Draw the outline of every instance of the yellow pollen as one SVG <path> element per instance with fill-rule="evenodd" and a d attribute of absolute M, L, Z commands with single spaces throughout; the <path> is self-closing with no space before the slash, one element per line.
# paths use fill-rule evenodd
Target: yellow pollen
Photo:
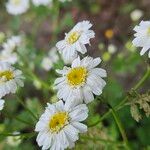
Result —
<path fill-rule="evenodd" d="M 85 82 L 87 75 L 87 69 L 84 67 L 77 67 L 72 69 L 71 69 L 69 73 L 67 75 L 67 80 L 69 84 L 70 85 L 74 87 L 83 85 Z"/>
<path fill-rule="evenodd" d="M 73 44 L 74 43 L 79 39 L 80 35 L 78 32 L 72 32 L 71 34 L 70 32 L 68 39 L 67 37 L 67 41 L 69 44 Z"/>
<path fill-rule="evenodd" d="M 14 78 L 14 75 L 12 71 L 8 70 L 6 71 L 4 71 L 0 72 L 0 79 L 3 78 L 6 80 L 4 81 L 8 81 Z"/>
<path fill-rule="evenodd" d="M 19 5 L 20 4 L 20 0 L 12 0 L 12 3 L 15 5 Z"/>
<path fill-rule="evenodd" d="M 57 112 L 59 113 L 55 113 L 52 117 L 49 122 L 49 127 L 52 133 L 53 132 L 57 132 L 55 133 L 59 132 L 63 127 L 64 129 L 64 125 L 65 127 L 69 122 L 69 116 L 67 112 Z"/>

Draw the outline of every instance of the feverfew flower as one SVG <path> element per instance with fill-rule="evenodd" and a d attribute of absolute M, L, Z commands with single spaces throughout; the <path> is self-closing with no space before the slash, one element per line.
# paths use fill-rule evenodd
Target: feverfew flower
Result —
<path fill-rule="evenodd" d="M 47 71 L 51 70 L 53 67 L 56 62 L 57 64 L 57 62 L 59 59 L 59 57 L 57 53 L 57 49 L 54 47 L 49 51 L 48 56 L 49 57 L 44 57 L 42 61 L 42 68 L 43 68 Z"/>
<path fill-rule="evenodd" d="M 140 53 L 140 55 L 142 55 L 147 51 L 150 49 L 150 21 L 140 21 L 142 22 L 138 25 L 140 26 L 135 26 L 134 31 L 136 31 L 135 35 L 134 33 L 135 38 L 132 42 L 134 46 L 138 47 L 142 47 L 142 49 Z M 149 59 L 150 57 L 150 50 L 148 53 Z"/>
<path fill-rule="evenodd" d="M 106 84 L 106 82 L 101 78 L 107 76 L 105 70 L 100 68 L 94 68 L 100 64 L 101 60 L 100 58 L 96 58 L 94 59 L 91 57 L 86 57 L 81 60 L 80 59 L 78 56 L 72 63 L 71 69 L 70 67 L 64 67 L 63 70 L 57 70 L 58 73 L 62 75 L 62 77 L 57 78 L 55 81 L 56 88 L 58 91 L 57 95 L 59 99 L 64 99 L 62 100 L 67 101 L 74 98 L 80 102 L 83 101 L 86 103 L 88 103 L 94 100 L 93 92 L 96 95 L 100 95 L 102 92 L 102 90 Z"/>
<path fill-rule="evenodd" d="M 42 5 L 46 6 L 52 3 L 52 0 L 32 0 L 32 1 L 35 6 L 39 6 Z"/>
<path fill-rule="evenodd" d="M 0 99 L 0 110 L 2 110 L 4 106 L 5 101 L 2 99 Z"/>
<path fill-rule="evenodd" d="M 74 147 L 75 140 L 76 141 L 77 141 L 79 137 L 78 135 L 79 133 L 83 133 L 87 131 L 87 126 L 81 123 L 80 122 L 85 120 L 88 116 L 88 109 L 86 105 L 85 104 L 75 105 L 75 102 L 71 100 L 67 102 L 64 105 L 63 101 L 60 100 L 54 104 L 46 104 L 48 105 L 44 113 L 40 118 L 37 124 L 36 125 L 35 131 L 39 132 L 39 133 L 36 140 L 39 146 L 42 146 L 42 150 L 45 150 L 50 148 L 52 150 L 63 150 L 69 147 L 70 148 Z"/>
<path fill-rule="evenodd" d="M 66 35 L 64 40 L 60 41 L 56 44 L 56 46 L 62 55 L 63 58 L 66 63 L 70 63 L 78 56 L 78 52 L 84 54 L 88 51 L 87 50 L 85 46 L 86 44 L 90 44 L 90 39 L 95 37 L 95 34 L 92 29 L 91 31 L 90 29 L 92 26 L 92 24 L 88 21 L 84 21 L 77 23 L 72 30 L 68 33 Z"/>
<path fill-rule="evenodd" d="M 14 68 L 9 64 L 4 62 L 0 62 L 0 97 L 2 97 L 6 95 L 7 94 L 11 93 L 15 93 L 17 89 L 18 86 L 24 87 L 22 86 L 24 85 L 22 79 L 24 79 L 23 75 L 22 77 L 22 72 L 19 70 L 17 70 Z"/>
<path fill-rule="evenodd" d="M 29 0 L 9 0 L 6 4 L 6 8 L 8 13 L 14 15 L 19 15 L 25 13 L 29 7 Z"/>

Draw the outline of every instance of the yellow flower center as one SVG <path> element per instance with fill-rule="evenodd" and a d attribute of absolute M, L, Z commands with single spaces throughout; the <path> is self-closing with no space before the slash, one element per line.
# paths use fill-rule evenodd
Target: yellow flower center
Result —
<path fill-rule="evenodd" d="M 15 5 L 19 5 L 20 4 L 20 0 L 12 0 L 12 3 Z"/>
<path fill-rule="evenodd" d="M 0 72 L 0 80 L 2 78 L 6 81 L 8 81 L 14 78 L 14 75 L 12 71 L 8 70 L 6 71 L 4 71 Z"/>
<path fill-rule="evenodd" d="M 67 112 L 57 112 L 59 113 L 55 113 L 50 120 L 49 125 L 49 127 L 52 132 L 57 132 L 55 133 L 59 132 L 62 128 L 65 128 L 63 127 L 69 123 L 69 116 Z"/>
<path fill-rule="evenodd" d="M 70 32 L 68 39 L 67 37 L 67 41 L 69 44 L 73 44 L 74 43 L 79 39 L 80 35 L 78 32 L 72 32 L 71 34 Z"/>
<path fill-rule="evenodd" d="M 148 27 L 147 31 L 147 35 L 150 36 L 150 27 Z"/>
<path fill-rule="evenodd" d="M 71 69 L 69 73 L 67 75 L 67 80 L 69 84 L 70 85 L 74 87 L 83 85 L 85 82 L 87 75 L 87 69 L 84 67 L 77 67 L 72 69 Z"/>
<path fill-rule="evenodd" d="M 113 38 L 114 34 L 113 30 L 111 29 L 107 29 L 105 32 L 105 36 L 108 40 L 109 39 Z"/>

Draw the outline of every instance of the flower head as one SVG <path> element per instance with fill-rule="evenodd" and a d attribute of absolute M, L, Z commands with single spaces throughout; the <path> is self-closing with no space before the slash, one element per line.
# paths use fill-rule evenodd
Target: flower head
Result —
<path fill-rule="evenodd" d="M 63 101 L 60 100 L 54 104 L 46 104 L 48 105 L 44 113 L 40 118 L 37 124 L 36 125 L 35 131 L 39 132 L 39 133 L 36 140 L 39 146 L 43 146 L 42 147 L 43 150 L 50 148 L 51 149 L 58 150 L 62 150 L 67 148 L 70 147 L 70 148 L 74 146 L 75 141 L 79 140 L 78 139 L 78 134 L 81 133 L 86 132 L 87 130 L 87 126 L 79 122 L 86 120 L 85 119 L 87 118 L 88 114 L 88 109 L 86 105 L 84 104 L 76 105 L 74 101 L 72 100 L 69 101 L 64 104 Z"/>
<path fill-rule="evenodd" d="M 135 38 L 132 43 L 133 43 L 134 46 L 138 47 L 142 47 L 142 49 L 140 53 L 140 55 L 142 55 L 147 51 L 150 49 L 150 21 L 140 21 L 142 22 L 138 25 L 140 26 L 135 26 L 134 31 L 136 31 L 135 35 L 134 33 Z M 148 53 L 149 59 L 150 57 L 150 50 Z"/>
<path fill-rule="evenodd" d="M 92 26 L 92 24 L 88 21 L 84 21 L 77 23 L 72 30 L 68 33 L 66 35 L 64 40 L 60 41 L 56 44 L 56 46 L 62 55 L 63 58 L 66 63 L 70 63 L 78 56 L 78 52 L 84 54 L 88 51 L 87 50 L 85 46 L 86 44 L 90 44 L 90 39 L 95 37 L 95 34 L 92 29 L 91 31 L 90 29 Z"/>
<path fill-rule="evenodd" d="M 29 0 L 9 0 L 6 4 L 6 8 L 8 13 L 14 15 L 19 15 L 26 12 L 29 7 Z"/>
<path fill-rule="evenodd" d="M 106 84 L 105 81 L 101 78 L 106 77 L 106 72 L 105 70 L 100 68 L 96 68 L 100 63 L 101 62 L 100 58 L 96 58 L 94 59 L 91 57 L 86 57 L 81 60 L 80 59 L 78 56 L 72 63 L 72 64 L 71 68 L 65 66 L 63 70 L 57 70 L 58 73 L 62 75 L 62 77 L 57 78 L 55 81 L 56 88 L 58 91 L 57 95 L 59 99 L 62 99 L 66 101 L 69 99 L 77 98 L 76 99 L 76 100 L 83 101 L 86 103 L 88 103 L 94 100 L 93 92 L 96 95 L 100 95 L 102 92 L 102 90 Z"/>
<path fill-rule="evenodd" d="M 22 77 L 22 72 L 19 70 L 17 70 L 14 68 L 9 64 L 4 62 L 0 62 L 0 97 L 2 97 L 6 95 L 7 94 L 11 93 L 15 93 L 17 89 L 18 86 L 22 86 L 21 87 L 24 85 L 22 79 L 24 79 L 23 75 Z"/>
<path fill-rule="evenodd" d="M 0 99 L 0 110 L 2 110 L 4 106 L 5 101 L 2 99 Z"/>

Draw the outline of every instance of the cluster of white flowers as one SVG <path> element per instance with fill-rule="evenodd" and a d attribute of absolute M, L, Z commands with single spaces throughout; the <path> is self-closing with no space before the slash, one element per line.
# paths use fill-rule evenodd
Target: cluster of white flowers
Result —
<path fill-rule="evenodd" d="M 54 46 L 52 49 L 51 48 L 48 54 L 48 57 L 44 57 L 41 64 L 43 69 L 47 71 L 51 70 L 56 62 L 59 60 L 59 56 L 58 55 L 57 50 Z"/>
<path fill-rule="evenodd" d="M 20 46 L 21 42 L 21 36 L 13 36 L 8 39 L 7 40 L 7 41 L 3 43 L 1 52 L 0 53 L 0 61 L 5 62 L 7 62 L 11 64 L 15 64 L 17 62 L 18 58 L 17 53 L 15 51 L 18 46 Z"/>
<path fill-rule="evenodd" d="M 30 1 L 28 0 L 8 0 L 8 2 L 6 4 L 6 9 L 9 14 L 14 15 L 20 15 L 24 13 L 29 9 L 30 5 Z M 48 6 L 52 4 L 53 0 L 32 0 L 33 5 L 38 6 L 42 5 L 44 6 Z M 58 0 L 61 2 L 72 1 L 70 0 Z"/>
<path fill-rule="evenodd" d="M 100 64 L 101 60 L 100 58 L 94 58 L 87 56 L 81 59 L 79 55 L 77 55 L 81 53 L 83 54 L 87 53 L 86 44 L 90 44 L 90 39 L 94 37 L 95 34 L 93 30 L 90 30 L 92 24 L 88 21 L 79 22 L 79 23 L 66 35 L 65 39 L 57 43 L 56 46 L 65 62 L 71 63 L 71 67 L 64 66 L 63 70 L 55 70 L 62 76 L 55 80 L 54 86 L 58 90 L 57 95 L 59 101 L 53 104 L 46 104 L 48 105 L 44 113 L 40 118 L 36 126 L 35 131 L 39 132 L 37 138 L 37 142 L 40 147 L 41 145 L 43 150 L 47 149 L 56 150 L 63 150 L 67 148 L 72 148 L 75 144 L 79 137 L 79 133 L 83 133 L 87 131 L 87 126 L 80 122 L 85 120 L 88 116 L 88 109 L 87 104 L 94 100 L 94 95 L 100 95 L 106 83 L 102 78 L 107 76 L 105 69 L 96 67 Z"/>
<path fill-rule="evenodd" d="M 136 31 L 135 35 L 134 33 L 135 39 L 133 41 L 133 45 L 137 47 L 142 47 L 142 49 L 140 53 L 140 55 L 144 55 L 144 53 L 148 51 L 150 48 L 150 21 L 141 21 L 139 25 L 140 26 L 135 26 L 134 31 Z M 150 58 L 150 50 L 148 53 L 148 57 Z"/>

